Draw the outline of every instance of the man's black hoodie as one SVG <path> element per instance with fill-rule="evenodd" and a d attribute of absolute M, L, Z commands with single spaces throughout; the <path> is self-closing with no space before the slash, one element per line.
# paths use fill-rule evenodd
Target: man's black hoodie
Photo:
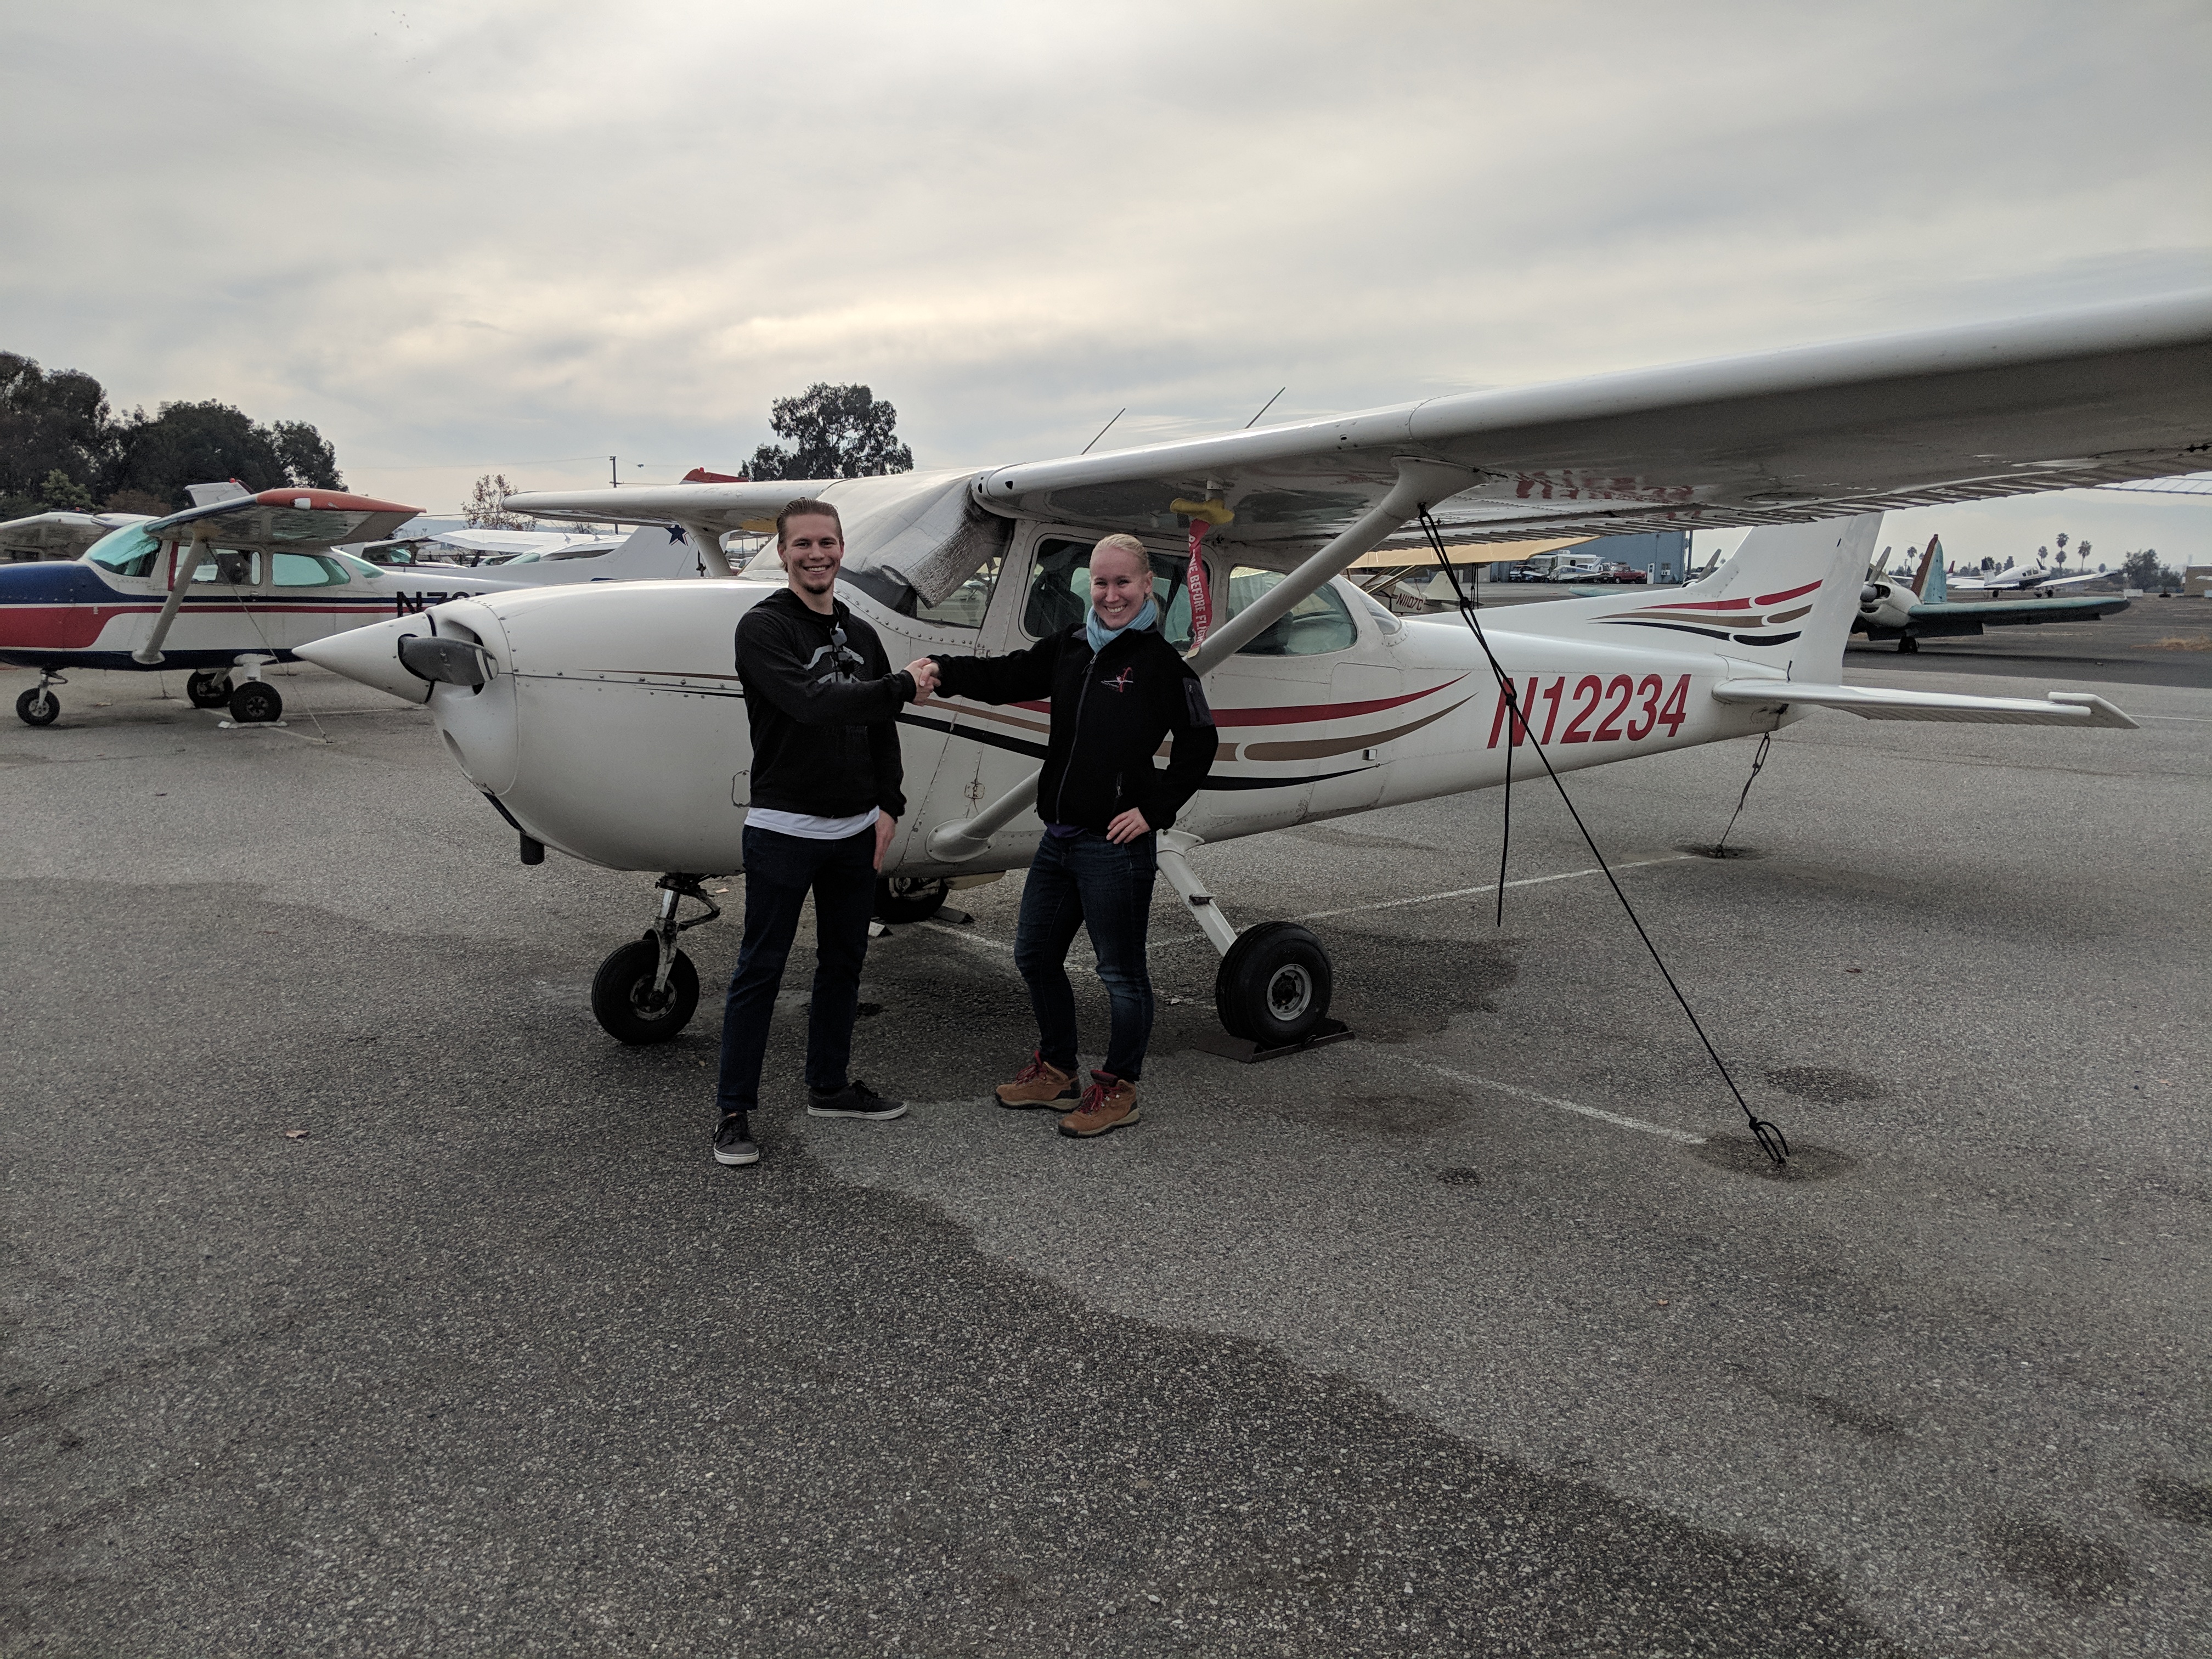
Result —
<path fill-rule="evenodd" d="M 940 669 L 940 692 L 998 704 L 1051 696 L 1050 739 L 1037 790 L 1036 811 L 1042 821 L 1104 832 L 1113 818 L 1131 807 L 1141 811 L 1152 830 L 1166 830 L 1208 774 L 1218 745 L 1213 719 L 1199 678 L 1155 629 L 1125 629 L 1094 655 L 1082 624 L 1076 624 L 1021 653 L 1000 658 L 933 658 Z M 1170 732 L 1176 739 L 1166 769 L 1154 768 L 1153 755 Z"/>
<path fill-rule="evenodd" d="M 736 667 L 744 691 L 752 744 L 750 803 L 757 807 L 831 817 L 853 817 L 876 807 L 892 818 L 903 817 L 902 766 L 895 716 L 916 691 L 913 678 L 902 670 L 893 673 L 876 631 L 836 600 L 829 617 L 814 611 L 787 587 L 759 601 L 736 628 Z"/>

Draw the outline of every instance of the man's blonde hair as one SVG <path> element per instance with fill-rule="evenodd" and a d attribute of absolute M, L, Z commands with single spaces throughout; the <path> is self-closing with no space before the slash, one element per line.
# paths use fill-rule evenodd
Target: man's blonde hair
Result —
<path fill-rule="evenodd" d="M 1150 552 L 1138 538 L 1125 532 L 1115 532 L 1098 540 L 1091 550 L 1091 562 L 1095 565 L 1099 555 L 1112 550 L 1131 555 L 1137 560 L 1144 573 L 1149 575 L 1152 574 Z"/>

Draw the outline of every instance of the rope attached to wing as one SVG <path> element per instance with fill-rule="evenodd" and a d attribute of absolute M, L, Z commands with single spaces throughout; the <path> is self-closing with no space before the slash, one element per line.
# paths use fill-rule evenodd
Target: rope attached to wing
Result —
<path fill-rule="evenodd" d="M 1614 876 L 1592 835 L 1580 816 L 1541 743 L 1522 716 L 1511 680 L 1489 646 L 1482 624 L 1450 564 L 1437 524 L 1425 505 L 1419 514 L 1422 530 L 1456 599 L 1458 611 L 1476 637 L 1507 706 L 1508 720 L 1528 739 L 1627 916 L 1736 1103 L 1742 1109 L 1755 1139 L 1777 1167 L 1786 1165 L 1790 1149 L 1780 1127 L 1754 1114 Z M 1505 860 L 1510 845 L 1510 794 L 1513 742 L 1510 731 L 1505 771 L 1508 809 L 1498 890 L 1498 916 L 1502 926 Z"/>

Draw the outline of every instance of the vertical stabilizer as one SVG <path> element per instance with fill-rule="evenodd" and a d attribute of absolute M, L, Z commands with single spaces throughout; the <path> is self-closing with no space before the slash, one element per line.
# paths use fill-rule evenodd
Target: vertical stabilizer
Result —
<path fill-rule="evenodd" d="M 1946 571 L 1939 538 L 1931 534 L 1920 572 L 1912 585 L 1914 592 L 1923 603 L 1945 603 L 1948 590 Z"/>
<path fill-rule="evenodd" d="M 1616 630 L 1653 630 L 1680 647 L 1701 640 L 1738 660 L 1769 662 L 1800 678 L 1832 679 L 1839 674 L 1844 642 L 1854 622 L 1883 514 L 1878 512 L 1850 518 L 1754 528 L 1719 569 L 1673 594 L 1640 599 L 1625 607 L 1620 597 L 1592 598 L 1515 607 L 1491 625 L 1516 634 L 1621 636 Z"/>

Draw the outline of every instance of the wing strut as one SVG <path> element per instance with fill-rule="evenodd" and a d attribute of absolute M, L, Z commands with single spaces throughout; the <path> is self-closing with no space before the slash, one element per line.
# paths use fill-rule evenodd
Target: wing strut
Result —
<path fill-rule="evenodd" d="M 133 660 L 150 666 L 164 661 L 163 644 L 198 571 L 204 532 L 196 532 L 188 543 L 170 542 L 169 546 L 174 562 L 171 590 L 147 640 L 132 653 Z"/>
<path fill-rule="evenodd" d="M 1789 1145 L 1779 1127 L 1754 1114 L 1635 911 L 1551 763 L 1540 739 L 1522 723 L 1522 730 L 1620 902 L 1729 1091 L 1747 1117 L 1754 1139 L 1778 1168 L 1787 1167 Z M 1424 503 L 1419 511 L 1420 525 L 1459 602 L 1460 613 L 1474 633 L 1511 714 L 1517 716 L 1511 681 L 1489 647 L 1483 628 L 1450 566 L 1438 527 Z M 1502 924 L 1504 854 L 1502 850 L 1498 912 Z M 1505 772 L 1510 781 L 1513 744 L 1509 741 Z"/>
<path fill-rule="evenodd" d="M 1413 457 L 1397 458 L 1397 481 L 1378 503 L 1245 609 L 1213 630 L 1188 660 L 1194 672 L 1203 678 L 1316 591 L 1436 501 L 1440 502 L 1471 485 L 1474 476 L 1467 469 Z M 932 858 L 951 864 L 979 857 L 994 836 L 1032 802 L 1039 775 L 1034 772 L 972 818 L 945 823 L 930 833 L 927 847 Z"/>

